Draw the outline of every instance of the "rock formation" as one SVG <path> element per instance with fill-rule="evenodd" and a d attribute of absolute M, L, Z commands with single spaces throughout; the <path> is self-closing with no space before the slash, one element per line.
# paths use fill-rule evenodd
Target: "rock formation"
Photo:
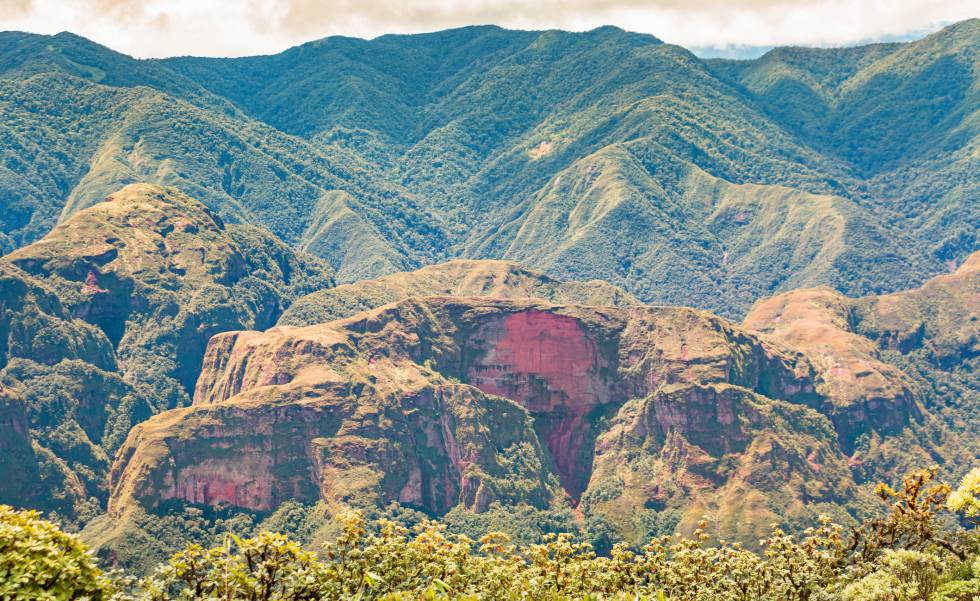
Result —
<path fill-rule="evenodd" d="M 438 515 L 459 504 L 479 512 L 494 501 L 525 502 L 541 507 L 567 501 L 604 518 L 626 535 L 647 535 L 641 520 L 669 508 L 681 519 L 737 495 L 756 507 L 730 507 L 733 535 L 748 536 L 777 517 L 813 520 L 814 503 L 837 507 L 861 495 L 853 482 L 832 421 L 818 410 L 851 402 L 827 397 L 815 383 L 816 368 L 804 354 L 783 349 L 709 313 L 684 308 L 560 306 L 537 300 L 434 297 L 403 301 L 328 324 L 220 334 L 209 343 L 192 407 L 162 414 L 133 429 L 112 470 L 110 511 L 119 516 L 134 504 L 151 509 L 165 499 L 264 511 L 289 498 L 381 505 L 394 501 Z"/>
<path fill-rule="evenodd" d="M 29 436 L 43 478 L 32 487 L 12 487 L 2 500 L 57 512 L 60 518 L 71 522 L 78 514 L 97 512 L 107 501 L 107 474 L 112 458 L 131 426 L 162 410 L 189 404 L 207 341 L 214 334 L 231 329 L 270 327 L 293 298 L 332 283 L 321 262 L 294 252 L 263 230 L 249 226 L 227 226 L 202 204 L 173 189 L 141 184 L 128 186 L 97 204 L 73 215 L 36 243 L 17 250 L 0 261 L 0 381 L 20 398 Z M 0 463 L 0 479 L 10 481 L 20 477 L 15 463 Z"/>

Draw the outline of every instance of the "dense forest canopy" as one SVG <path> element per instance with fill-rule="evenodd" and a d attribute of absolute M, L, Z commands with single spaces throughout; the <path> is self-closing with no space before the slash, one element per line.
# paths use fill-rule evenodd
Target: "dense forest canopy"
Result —
<path fill-rule="evenodd" d="M 328 260 L 342 284 L 460 257 L 510 259 L 563 279 L 605 279 L 647 302 L 690 305 L 738 318 L 762 295 L 825 283 L 847 294 L 860 295 L 909 288 L 960 263 L 976 249 L 978 19 L 956 23 L 917 42 L 834 49 L 778 48 L 752 61 L 703 60 L 651 36 L 606 27 L 583 33 L 511 31 L 487 26 L 369 40 L 329 37 L 275 55 L 232 59 L 186 58 L 138 61 L 68 33 L 51 36 L 7 32 L 0 37 L 0 151 L 1 247 L 9 250 L 37 240 L 55 224 L 133 181 L 175 185 L 215 210 L 227 221 L 265 226 L 282 240 Z"/>

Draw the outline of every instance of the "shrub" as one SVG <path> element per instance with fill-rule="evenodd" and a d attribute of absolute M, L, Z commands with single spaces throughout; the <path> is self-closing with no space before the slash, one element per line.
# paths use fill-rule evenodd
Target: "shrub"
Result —
<path fill-rule="evenodd" d="M 141 581 L 119 577 L 110 582 L 95 565 L 82 544 L 33 512 L 0 507 L 0 599 L 79 599 L 125 601 L 167 601 L 185 599 L 272 601 L 343 599 L 394 601 L 450 599 L 466 600 L 797 601 L 973 601 L 980 593 L 980 540 L 973 531 L 946 532 L 941 526 L 949 486 L 935 483 L 933 469 L 910 473 L 898 489 L 880 487 L 881 497 L 891 502 L 888 514 L 846 532 L 827 518 L 795 537 L 777 527 L 759 544 L 761 552 L 746 550 L 739 543 L 715 542 L 707 522 L 701 521 L 691 536 L 660 536 L 639 550 L 615 543 L 607 555 L 598 555 L 592 545 L 566 533 L 546 533 L 537 544 L 518 545 L 505 533 L 492 532 L 477 539 L 450 532 L 446 524 L 426 519 L 410 527 L 383 519 L 377 527 L 352 509 L 336 513 L 338 535 L 315 554 L 281 534 L 265 532 L 244 539 L 228 533 L 221 545 L 209 548 L 192 543 Z"/>
<path fill-rule="evenodd" d="M 108 597 L 108 581 L 94 561 L 85 546 L 75 537 L 63 532 L 53 523 L 41 519 L 37 511 L 18 511 L 8 506 L 0 505 L 0 599 L 33 600 L 58 600 L 65 599 L 99 601 Z"/>

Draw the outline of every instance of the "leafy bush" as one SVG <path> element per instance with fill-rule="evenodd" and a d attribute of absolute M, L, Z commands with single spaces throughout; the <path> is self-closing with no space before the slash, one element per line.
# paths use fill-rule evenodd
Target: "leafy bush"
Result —
<path fill-rule="evenodd" d="M 10 506 L 0 505 L 0 599 L 32 600 L 37 599 L 85 599 L 97 601 L 107 597 L 109 582 L 98 567 L 84 545 L 77 538 L 62 531 L 54 524 L 41 519 L 37 511 L 15 511 Z"/>
<path fill-rule="evenodd" d="M 705 521 L 689 537 L 658 537 L 638 551 L 616 543 L 607 555 L 598 555 L 592 546 L 567 533 L 546 533 L 537 544 L 517 545 L 505 534 L 494 531 L 475 540 L 463 534 L 450 534 L 447 525 L 427 519 L 410 528 L 387 520 L 375 529 L 359 511 L 341 511 L 336 518 L 338 533 L 315 554 L 280 533 L 263 532 L 247 539 L 228 533 L 222 544 L 209 548 L 192 543 L 142 580 L 104 577 L 80 543 L 33 513 L 0 508 L 0 593 L 5 598 L 112 599 L 116 601 L 166 601 L 182 599 L 214 599 L 264 601 L 329 599 L 386 600 L 449 599 L 554 600 L 605 599 L 675 601 L 971 601 L 980 589 L 980 539 L 975 532 L 951 532 L 939 527 L 950 487 L 934 481 L 935 470 L 924 470 L 907 475 L 899 489 L 880 487 L 880 494 L 892 502 L 887 515 L 846 532 L 826 518 L 797 538 L 775 527 L 756 552 L 722 540 L 715 544 Z M 287 523 L 297 517 L 281 516 Z"/>
<path fill-rule="evenodd" d="M 980 468 L 973 468 L 963 479 L 960 486 L 950 494 L 947 503 L 950 510 L 963 513 L 968 517 L 976 520 L 980 520 Z"/>

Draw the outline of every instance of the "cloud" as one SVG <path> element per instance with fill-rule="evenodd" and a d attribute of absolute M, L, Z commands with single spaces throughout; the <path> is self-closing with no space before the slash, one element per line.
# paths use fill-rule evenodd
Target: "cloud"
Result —
<path fill-rule="evenodd" d="M 497 24 L 506 26 L 539 29 L 555 28 L 582 29 L 607 24 L 615 24 L 616 20 L 628 13 L 654 15 L 668 12 L 706 15 L 735 6 L 737 11 L 758 11 L 793 3 L 786 0 L 701 0 L 695 3 L 683 0 L 371 0 L 251 0 L 253 18 L 259 26 L 277 28 L 294 34 L 313 35 L 321 31 L 368 30 L 373 33 L 390 32 L 427 31 L 470 24 Z"/>
<path fill-rule="evenodd" d="M 23 16 L 31 13 L 33 9 L 33 0 L 0 0 L 0 15 L 7 15 L 15 17 L 19 16 Z"/>
<path fill-rule="evenodd" d="M 282 2 L 271 0 L 252 0 L 251 4 L 264 25 L 295 35 L 315 36 L 324 32 L 367 31 L 371 33 L 424 31 L 469 24 L 494 24 L 522 28 L 561 28 L 579 30 L 609 24 L 649 33 L 684 45 L 777 44 L 846 43 L 917 31 L 970 16 L 971 0 L 697 0 L 519 0 L 289 0 Z"/>
<path fill-rule="evenodd" d="M 947 23 L 975 15 L 974 0 L 470 0 L 0 0 L 0 29 L 20 29 L 49 33 L 67 29 L 136 56 L 198 55 L 237 55 L 275 52 L 304 41 L 334 34 L 371 38 L 384 33 L 422 32 L 471 24 L 494 24 L 515 28 L 584 30 L 607 24 L 656 35 L 666 41 L 692 47 L 767 46 L 793 44 L 816 45 L 842 45 L 927 31 Z"/>

